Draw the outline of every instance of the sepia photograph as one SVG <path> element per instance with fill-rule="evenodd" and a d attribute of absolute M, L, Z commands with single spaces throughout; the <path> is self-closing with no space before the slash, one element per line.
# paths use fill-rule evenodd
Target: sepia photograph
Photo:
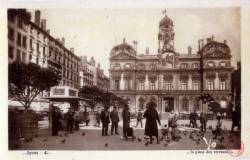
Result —
<path fill-rule="evenodd" d="M 8 74 L 8 151 L 31 150 L 72 150 L 85 151 L 92 150 L 100 151 L 119 150 L 123 151 L 164 150 L 242 150 L 241 97 L 241 7 L 162 8 L 50 8 L 7 8 L 7 14 Z"/>

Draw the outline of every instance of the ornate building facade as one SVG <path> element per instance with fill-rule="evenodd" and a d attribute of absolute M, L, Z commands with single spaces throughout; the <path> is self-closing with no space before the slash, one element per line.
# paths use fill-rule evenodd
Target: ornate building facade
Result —
<path fill-rule="evenodd" d="M 135 48 L 128 44 L 124 39 L 123 43 L 112 48 L 110 55 L 110 90 L 120 97 L 127 99 L 131 111 L 135 112 L 141 109 L 145 109 L 148 102 L 152 101 L 157 104 L 157 110 L 162 113 L 174 111 L 183 112 L 189 112 L 194 110 L 207 112 L 208 108 L 207 104 L 201 105 L 201 101 L 199 99 L 201 92 L 201 84 L 203 84 L 203 92 L 211 94 L 214 99 L 223 107 L 227 107 L 227 105 L 231 99 L 231 75 L 233 68 L 231 65 L 231 54 L 230 49 L 224 40 L 223 43 L 215 41 L 213 37 L 207 39 L 207 43 L 203 40 L 199 40 L 199 49 L 197 53 L 192 53 L 192 49 L 189 45 L 187 54 L 181 54 L 176 51 L 174 47 L 174 26 L 171 19 L 166 15 L 159 23 L 158 46 L 159 44 L 158 53 L 153 54 L 149 54 L 147 50 L 145 54 L 138 54 Z M 201 64 L 203 64 L 203 72 L 201 72 Z M 203 83 L 201 83 L 202 77 L 203 75 Z"/>

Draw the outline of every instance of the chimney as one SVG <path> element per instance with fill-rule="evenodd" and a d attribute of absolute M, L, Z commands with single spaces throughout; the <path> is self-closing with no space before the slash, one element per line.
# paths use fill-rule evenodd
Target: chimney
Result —
<path fill-rule="evenodd" d="M 40 10 L 36 10 L 35 13 L 35 24 L 39 26 L 40 26 L 40 18 L 41 14 Z"/>
<path fill-rule="evenodd" d="M 42 30 L 46 30 L 46 19 L 42 19 L 41 22 L 41 26 Z"/>
<path fill-rule="evenodd" d="M 192 54 L 192 47 L 190 46 L 188 46 L 188 54 Z"/>
<path fill-rule="evenodd" d="M 61 39 L 61 42 L 64 46 L 65 44 L 65 38 L 63 36 Z"/>
<path fill-rule="evenodd" d="M 224 44 L 227 44 L 227 40 L 224 40 Z"/>
<path fill-rule="evenodd" d="M 50 29 L 46 30 L 47 33 L 50 34 L 50 30 L 48 30 Z"/>
<path fill-rule="evenodd" d="M 149 47 L 146 47 L 145 54 L 148 55 L 149 53 Z"/>
<path fill-rule="evenodd" d="M 207 38 L 207 43 L 210 43 L 211 42 L 211 38 Z"/>
<path fill-rule="evenodd" d="M 90 62 L 92 66 L 95 66 L 95 60 L 93 56 L 92 55 Z"/>
<path fill-rule="evenodd" d="M 73 54 L 74 52 L 74 48 L 70 48 L 70 50 Z"/>
<path fill-rule="evenodd" d="M 201 48 L 200 42 L 202 41 L 198 40 L 198 48 L 199 52 Z"/>
<path fill-rule="evenodd" d="M 138 42 L 134 40 L 133 43 L 134 50 L 137 52 L 137 46 Z"/>

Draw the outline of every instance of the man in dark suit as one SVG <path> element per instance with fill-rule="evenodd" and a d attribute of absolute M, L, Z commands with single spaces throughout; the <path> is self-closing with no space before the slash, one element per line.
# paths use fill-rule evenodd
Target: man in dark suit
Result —
<path fill-rule="evenodd" d="M 126 140 L 127 139 L 129 126 L 130 122 L 130 117 L 129 106 L 126 104 L 124 107 L 123 112 L 122 110 L 123 125 L 123 136 Z"/>
<path fill-rule="evenodd" d="M 200 122 L 201 126 L 200 131 L 202 132 L 206 132 L 206 128 L 207 120 L 208 120 L 206 114 L 202 112 L 200 115 Z"/>
<path fill-rule="evenodd" d="M 119 135 L 117 134 L 119 134 L 118 131 L 118 127 L 119 117 L 118 113 L 117 108 L 115 105 L 114 107 L 110 114 L 110 118 L 112 123 L 111 128 L 111 135 L 113 135 L 113 131 L 115 130 L 115 134 Z"/>
<path fill-rule="evenodd" d="M 102 124 L 102 136 L 108 136 L 108 126 L 110 122 L 109 118 L 109 114 L 108 107 L 105 107 L 103 111 L 101 113 L 100 117 Z"/>
<path fill-rule="evenodd" d="M 67 113 L 66 112 L 67 126 L 67 133 L 73 133 L 74 118 L 74 113 L 72 109 L 70 107 Z"/>

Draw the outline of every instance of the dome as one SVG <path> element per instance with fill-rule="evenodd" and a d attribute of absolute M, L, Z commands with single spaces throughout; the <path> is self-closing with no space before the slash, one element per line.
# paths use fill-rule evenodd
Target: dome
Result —
<path fill-rule="evenodd" d="M 112 48 L 111 52 L 111 56 L 112 56 L 119 54 L 117 53 L 124 52 L 130 55 L 135 56 L 136 56 L 136 52 L 132 46 L 128 44 L 124 41 L 123 43 L 116 46 Z"/>
<path fill-rule="evenodd" d="M 204 58 L 210 58 L 214 57 L 221 58 L 226 58 L 231 57 L 231 54 L 229 46 L 225 43 L 223 43 L 211 40 L 211 41 L 206 44 L 202 49 L 203 54 Z"/>
<path fill-rule="evenodd" d="M 169 25 L 173 26 L 173 21 L 169 18 L 168 18 L 166 14 L 165 17 L 161 19 L 161 21 L 159 23 L 159 27 L 169 26 Z"/>

